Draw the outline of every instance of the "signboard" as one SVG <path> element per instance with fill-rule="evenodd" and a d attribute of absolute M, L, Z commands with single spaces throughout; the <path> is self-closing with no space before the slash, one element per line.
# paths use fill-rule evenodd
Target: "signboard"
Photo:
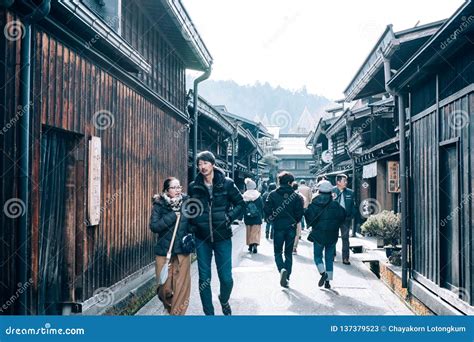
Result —
<path fill-rule="evenodd" d="M 324 163 L 328 164 L 332 162 L 332 153 L 328 150 L 324 150 L 321 155 L 321 159 Z"/>
<path fill-rule="evenodd" d="M 98 137 L 91 137 L 89 144 L 88 176 L 88 225 L 91 226 L 98 225 L 100 221 L 101 207 L 100 201 L 101 193 L 101 139 Z"/>
<path fill-rule="evenodd" d="M 362 174 L 363 179 L 367 179 L 376 177 L 377 175 L 377 162 L 374 162 L 363 166 L 363 176 Z"/>
<path fill-rule="evenodd" d="M 397 161 L 389 161 L 387 162 L 388 182 L 388 192 L 391 193 L 399 193 L 400 191 L 399 176 L 399 162 Z"/>

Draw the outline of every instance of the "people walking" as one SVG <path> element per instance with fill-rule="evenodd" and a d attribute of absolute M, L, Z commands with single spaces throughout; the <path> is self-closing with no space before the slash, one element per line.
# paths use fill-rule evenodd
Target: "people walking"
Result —
<path fill-rule="evenodd" d="M 170 315 L 184 315 L 188 307 L 190 294 L 191 284 L 190 266 L 191 264 L 190 251 L 185 244 L 187 235 L 192 232 L 189 224 L 188 219 L 182 212 L 183 203 L 189 198 L 181 192 L 181 186 L 179 180 L 172 176 L 164 181 L 162 192 L 161 194 L 153 196 L 153 206 L 150 221 L 150 230 L 158 234 L 158 238 L 154 250 L 156 257 L 156 275 L 158 282 L 164 267 L 168 267 L 168 276 L 165 282 L 158 284 L 157 293 L 165 308 Z M 168 265 L 167 255 L 171 251 L 171 258 Z"/>
<path fill-rule="evenodd" d="M 301 221 L 300 220 L 297 224 L 296 234 L 293 249 L 293 254 L 296 255 L 297 253 L 297 249 L 299 242 L 300 238 L 301 240 L 302 226 L 303 218 L 302 216 Z M 299 187 L 297 182 L 293 182 L 292 186 L 294 191 L 298 194 L 303 204 L 303 208 L 304 210 L 304 205 L 305 199 L 301 193 L 299 193 Z"/>
<path fill-rule="evenodd" d="M 254 253 L 258 252 L 257 248 L 260 244 L 261 234 L 261 228 L 263 213 L 263 201 L 260 192 L 256 188 L 256 183 L 249 178 L 245 178 L 244 182 L 246 186 L 246 190 L 243 195 L 245 203 L 244 222 L 246 226 L 246 240 L 248 247 L 249 252 Z"/>
<path fill-rule="evenodd" d="M 308 207 L 312 200 L 313 195 L 310 187 L 306 185 L 306 181 L 304 180 L 300 180 L 298 188 L 298 192 L 303 196 L 304 202 L 304 210 Z M 301 223 L 301 229 L 304 230 L 305 228 L 305 220 L 303 216 Z"/>
<path fill-rule="evenodd" d="M 355 204 L 353 191 L 347 187 L 347 183 L 348 177 L 344 174 L 338 174 L 336 177 L 336 185 L 333 189 L 333 195 L 336 200 L 344 209 L 346 214 L 345 219 L 343 223 L 340 228 L 342 241 L 342 256 L 343 264 L 350 265 L 349 256 L 349 249 L 350 245 L 349 238 L 349 234 L 352 224 L 353 219 L 356 217 L 357 210 Z M 336 256 L 336 252 L 334 250 L 334 257 Z"/>
<path fill-rule="evenodd" d="M 215 157 L 211 152 L 205 151 L 198 154 L 197 159 L 197 165 L 199 169 L 199 173 L 194 181 L 189 186 L 189 194 L 191 198 L 189 204 L 198 210 L 192 216 L 191 222 L 195 226 L 196 244 L 196 250 L 198 263 L 200 296 L 204 313 L 208 315 L 214 315 L 214 307 L 212 303 L 211 278 L 211 265 L 213 254 L 215 255 L 215 261 L 220 284 L 220 292 L 219 299 L 224 315 L 232 315 L 232 310 L 229 301 L 233 286 L 232 269 L 232 232 L 231 223 L 243 214 L 244 204 L 243 198 L 233 180 L 225 176 L 224 172 L 215 166 Z"/>
<path fill-rule="evenodd" d="M 273 239 L 273 235 L 272 222 L 268 221 L 265 216 L 264 219 L 266 223 L 265 228 L 265 235 L 266 239 Z M 276 184 L 272 182 L 268 185 L 268 189 L 267 190 L 262 196 L 263 203 L 265 203 L 267 198 L 268 198 L 269 193 L 276 189 L 277 188 Z"/>
<path fill-rule="evenodd" d="M 299 195 L 293 190 L 292 185 L 294 181 L 294 176 L 288 172 L 281 172 L 278 177 L 280 186 L 269 194 L 266 200 L 264 207 L 265 215 L 268 221 L 272 222 L 274 233 L 274 255 L 277 268 L 280 273 L 280 285 L 283 287 L 288 287 L 292 269 L 292 255 L 296 232 L 296 228 L 297 224 L 301 219 L 303 215 L 303 204 Z"/>
<path fill-rule="evenodd" d="M 304 215 L 307 223 L 311 230 L 308 238 L 313 244 L 314 261 L 321 276 L 318 285 L 320 287 L 324 285 L 328 290 L 331 287 L 329 282 L 333 280 L 333 256 L 335 251 L 338 238 L 339 228 L 343 223 L 346 215 L 344 210 L 337 201 L 333 200 L 331 192 L 333 188 L 332 184 L 326 180 L 322 180 L 318 185 L 319 193 L 312 201 L 306 210 Z"/>

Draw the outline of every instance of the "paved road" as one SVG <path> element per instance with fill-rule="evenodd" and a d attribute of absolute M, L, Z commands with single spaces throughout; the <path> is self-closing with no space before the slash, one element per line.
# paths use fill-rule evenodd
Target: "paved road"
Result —
<path fill-rule="evenodd" d="M 262 242 L 258 254 L 250 254 L 245 243 L 245 230 L 243 225 L 234 226 L 233 251 L 233 265 L 234 287 L 230 302 L 235 315 L 410 315 L 414 314 L 362 263 L 362 254 L 355 254 L 351 256 L 352 265 L 348 266 L 342 264 L 340 256 L 340 243 L 335 266 L 334 278 L 331 291 L 317 286 L 319 275 L 314 264 L 312 256 L 312 244 L 306 240 L 307 233 L 303 231 L 303 236 L 298 249 L 298 255 L 294 256 L 293 272 L 289 289 L 283 289 L 279 284 L 279 277 L 273 257 L 273 247 L 272 242 L 265 239 L 263 234 Z M 192 290 L 188 315 L 203 315 L 198 290 L 197 262 L 192 264 Z M 139 311 L 137 315 L 164 315 L 161 303 L 155 297 Z M 218 293 L 218 280 L 216 271 L 214 266 L 212 283 L 214 302 L 217 314 L 222 314 L 217 297 Z"/>

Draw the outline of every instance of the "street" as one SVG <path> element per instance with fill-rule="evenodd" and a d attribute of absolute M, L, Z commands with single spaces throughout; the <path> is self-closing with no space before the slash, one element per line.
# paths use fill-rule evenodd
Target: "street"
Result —
<path fill-rule="evenodd" d="M 308 231 L 304 231 L 298 247 L 298 255 L 294 255 L 293 268 L 289 290 L 279 286 L 279 277 L 273 257 L 273 245 L 271 240 L 266 240 L 264 236 L 264 225 L 262 229 L 262 239 L 257 254 L 250 254 L 245 243 L 245 225 L 234 225 L 233 250 L 233 270 L 234 286 L 230 301 L 234 315 L 414 315 L 376 276 L 362 263 L 363 254 L 351 254 L 351 266 L 342 265 L 340 254 L 341 246 L 338 242 L 338 249 L 334 272 L 334 279 L 331 283 L 332 288 L 328 290 L 317 286 L 319 275 L 314 264 L 312 254 L 312 244 L 306 239 Z M 192 282 L 191 297 L 187 315 L 203 315 L 198 289 L 198 274 L 197 261 L 191 266 Z M 136 315 L 165 315 L 163 307 L 156 296 L 140 310 Z M 214 268 L 212 282 L 213 298 L 217 316 L 222 314 L 220 305 L 217 298 L 219 286 L 216 269 L 213 261 Z"/>

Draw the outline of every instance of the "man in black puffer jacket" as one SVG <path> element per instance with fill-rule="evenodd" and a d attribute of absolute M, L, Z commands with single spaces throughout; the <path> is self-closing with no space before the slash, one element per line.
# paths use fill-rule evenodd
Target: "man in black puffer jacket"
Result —
<path fill-rule="evenodd" d="M 294 191 L 292 187 L 294 180 L 294 176 L 288 172 L 283 172 L 278 175 L 280 187 L 270 193 L 265 201 L 264 210 L 267 221 L 272 223 L 274 231 L 274 252 L 275 260 L 280 276 L 280 285 L 287 288 L 292 269 L 292 256 L 297 227 L 297 223 L 301 221 L 304 211 L 303 202 L 299 194 Z M 285 260 L 283 260 L 283 249 L 284 251 Z"/>
<path fill-rule="evenodd" d="M 335 250 L 338 237 L 339 228 L 344 222 L 346 215 L 345 211 L 339 203 L 333 200 L 332 193 L 333 185 L 328 181 L 324 180 L 318 183 L 319 194 L 314 198 L 306 210 L 304 215 L 307 223 L 312 229 L 308 238 L 314 245 L 314 260 L 320 274 L 321 278 L 318 284 L 320 287 L 324 284 L 326 288 L 330 289 L 330 282 L 333 278 L 333 257 Z M 324 258 L 325 264 L 323 261 L 323 250 L 324 252 Z"/>
<path fill-rule="evenodd" d="M 194 181 L 189 186 L 189 194 L 191 199 L 187 204 L 187 210 L 190 214 L 192 224 L 195 228 L 197 257 L 198 261 L 200 295 L 204 313 L 208 315 L 214 315 L 214 308 L 212 303 L 211 280 L 211 261 L 214 252 L 220 285 L 220 293 L 219 298 L 224 315 L 232 315 L 229 300 L 233 285 L 232 270 L 232 244 L 231 240 L 232 234 L 231 223 L 236 219 L 242 216 L 245 204 L 241 195 L 233 180 L 225 176 L 224 172 L 215 166 L 215 157 L 211 152 L 205 151 L 198 154 L 197 159 L 198 167 L 200 172 Z"/>

